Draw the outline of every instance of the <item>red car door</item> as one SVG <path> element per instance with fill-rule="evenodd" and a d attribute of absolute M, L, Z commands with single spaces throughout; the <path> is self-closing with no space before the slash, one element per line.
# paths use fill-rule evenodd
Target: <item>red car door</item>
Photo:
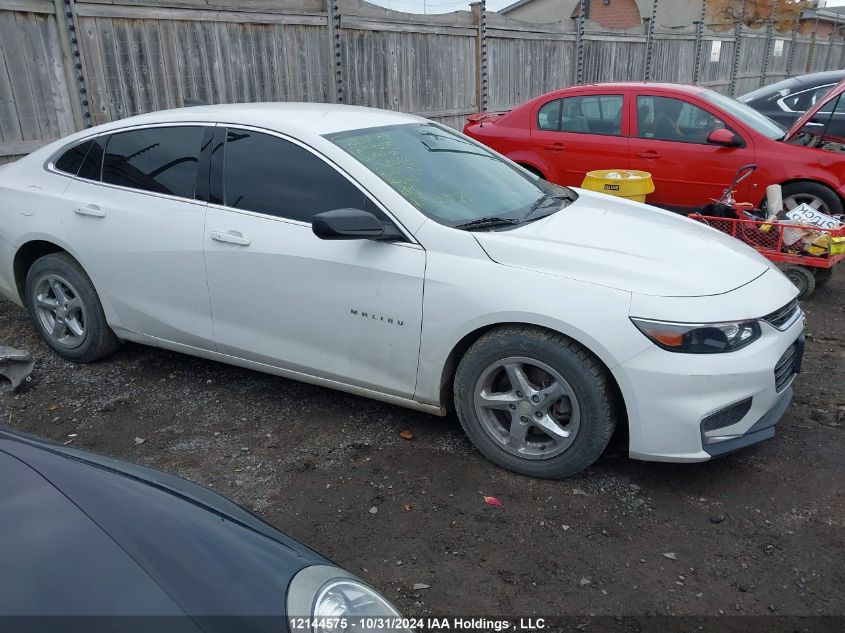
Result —
<path fill-rule="evenodd" d="M 531 141 L 535 151 L 546 167 L 548 176 L 555 182 L 563 185 L 580 186 L 587 171 L 599 169 L 623 169 L 628 167 L 628 120 L 624 95 L 620 92 L 603 93 L 595 91 L 563 96 L 551 96 L 538 104 L 531 121 Z"/>
<path fill-rule="evenodd" d="M 630 112 L 632 133 L 629 145 L 629 168 L 651 172 L 656 191 L 648 196 L 649 203 L 679 210 L 687 210 L 700 207 L 713 199 L 718 199 L 729 184 L 740 167 L 754 162 L 755 153 L 752 139 L 729 122 L 719 109 L 687 94 L 669 94 L 642 90 L 632 95 Z M 708 141 L 712 132 L 725 127 L 734 133 L 735 145 L 718 144 Z M 747 201 L 750 179 L 741 183 L 735 195 L 738 201 Z"/>

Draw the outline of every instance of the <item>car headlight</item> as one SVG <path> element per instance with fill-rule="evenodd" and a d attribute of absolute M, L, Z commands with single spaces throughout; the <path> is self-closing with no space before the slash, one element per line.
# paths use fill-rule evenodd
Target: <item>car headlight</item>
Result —
<path fill-rule="evenodd" d="M 647 337 L 658 346 L 668 351 L 686 353 L 721 353 L 734 351 L 746 346 L 761 336 L 761 329 L 758 320 L 701 324 L 690 324 L 659 321 L 631 317 L 631 322 Z"/>
<path fill-rule="evenodd" d="M 392 631 L 403 632 L 408 631 L 407 624 L 397 610 L 385 599 L 374 590 L 349 573 L 339 568 L 326 565 L 318 565 L 305 568 L 296 574 L 289 585 L 287 599 L 287 615 L 291 631 L 295 633 L 342 633 L 347 630 L 360 633 Z"/>

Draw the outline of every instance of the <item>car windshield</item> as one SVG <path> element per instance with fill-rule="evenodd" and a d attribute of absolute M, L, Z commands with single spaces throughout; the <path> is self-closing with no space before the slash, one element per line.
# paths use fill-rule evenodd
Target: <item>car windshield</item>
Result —
<path fill-rule="evenodd" d="M 462 135 L 434 123 L 410 123 L 329 134 L 326 138 L 344 150 L 372 171 L 424 214 L 442 224 L 456 226 L 489 219 L 503 220 L 514 224 L 525 219 L 531 209 L 547 198 L 566 195 L 570 191 L 524 172 L 493 152 Z M 552 207 L 543 214 L 531 214 L 531 220 L 548 214 Z"/>
<path fill-rule="evenodd" d="M 786 135 L 787 130 L 776 122 L 743 103 L 711 90 L 700 93 L 703 98 L 741 121 L 759 133 L 764 135 L 773 140 L 780 140 Z"/>

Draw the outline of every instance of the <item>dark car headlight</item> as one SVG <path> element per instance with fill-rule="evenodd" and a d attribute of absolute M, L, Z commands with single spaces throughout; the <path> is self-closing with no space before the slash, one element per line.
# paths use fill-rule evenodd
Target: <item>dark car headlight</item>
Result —
<path fill-rule="evenodd" d="M 342 633 L 347 630 L 362 633 L 391 631 L 403 633 L 408 630 L 406 622 L 395 608 L 376 591 L 349 573 L 339 568 L 326 565 L 306 567 L 295 575 L 289 586 L 287 600 L 287 615 L 292 633 Z"/>
<path fill-rule="evenodd" d="M 631 317 L 631 321 L 644 335 L 661 348 L 674 352 L 703 354 L 732 352 L 746 346 L 761 337 L 761 329 L 758 320 L 746 320 L 742 321 L 702 324 L 689 324 L 660 321 Z"/>

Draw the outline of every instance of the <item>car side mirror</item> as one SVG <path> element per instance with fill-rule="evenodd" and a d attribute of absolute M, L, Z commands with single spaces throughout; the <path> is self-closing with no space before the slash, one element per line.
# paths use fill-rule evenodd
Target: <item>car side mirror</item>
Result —
<path fill-rule="evenodd" d="M 716 128 L 707 136 L 707 143 L 729 147 L 733 147 L 742 145 L 742 142 L 736 134 L 727 128 Z"/>
<path fill-rule="evenodd" d="M 358 239 L 381 240 L 392 240 L 399 239 L 403 236 L 393 224 L 379 220 L 376 216 L 369 212 L 360 209 L 346 208 L 323 212 L 312 217 L 312 231 L 318 238 L 326 240 L 353 240 Z"/>

